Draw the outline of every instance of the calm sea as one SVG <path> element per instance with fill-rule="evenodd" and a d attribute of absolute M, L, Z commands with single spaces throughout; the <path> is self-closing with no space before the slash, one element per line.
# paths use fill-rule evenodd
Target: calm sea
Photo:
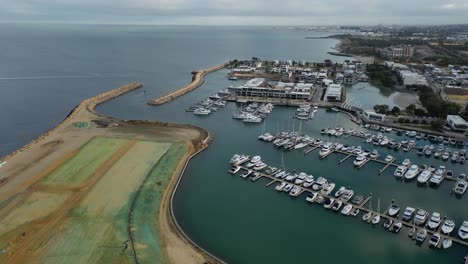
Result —
<path fill-rule="evenodd" d="M 264 125 L 249 125 L 232 120 L 231 116 L 240 106 L 233 104 L 208 117 L 198 117 L 183 111 L 186 107 L 233 83 L 225 79 L 226 71 L 221 71 L 209 76 L 203 87 L 167 105 L 156 107 L 146 105 L 147 100 L 181 86 L 189 81 L 192 70 L 217 64 L 236 58 L 242 59 L 254 56 L 261 58 L 321 61 L 328 58 L 338 61 L 343 59 L 325 54 L 338 42 L 330 39 L 305 40 L 305 36 L 327 36 L 330 32 L 310 32 L 291 30 L 284 28 L 185 27 L 93 26 L 0 25 L 0 54 L 0 116 L 3 125 L 0 131 L 0 155 L 10 152 L 34 138 L 64 118 L 69 111 L 83 99 L 131 81 L 141 81 L 145 87 L 98 107 L 98 111 L 124 119 L 150 119 L 194 124 L 206 128 L 214 133 L 216 139 L 208 149 L 192 161 L 176 195 L 175 206 L 176 216 L 182 227 L 194 240 L 209 251 L 231 263 L 342 263 L 458 263 L 466 252 L 465 248 L 453 246 L 450 250 L 430 250 L 426 244 L 420 247 L 408 238 L 406 229 L 396 236 L 377 226 L 369 226 L 358 218 L 352 219 L 307 204 L 302 197 L 294 199 L 265 186 L 266 182 L 252 182 L 227 174 L 229 158 L 235 153 L 260 154 L 267 163 L 280 166 L 281 152 L 256 140 Z M 379 164 L 369 164 L 360 170 L 353 169 L 352 158 L 338 166 L 339 156 L 333 155 L 319 161 L 317 151 L 305 156 L 297 151 L 284 153 L 286 167 L 329 178 L 339 186 L 350 186 L 359 194 L 374 193 L 374 209 L 380 196 L 383 211 L 393 198 L 402 206 L 422 207 L 431 212 L 436 211 L 455 219 L 459 225 L 468 215 L 465 198 L 459 199 L 450 196 L 451 183 L 443 183 L 439 189 L 418 188 L 415 183 L 404 183 L 395 180 L 390 169 L 378 176 Z M 315 119 L 302 124 L 302 131 L 319 138 L 321 128 L 340 125 L 351 129 L 355 126 L 344 116 L 319 110 Z M 277 107 L 267 121 L 264 129 L 271 131 L 298 129 L 299 123 L 292 120 L 294 109 Z M 371 86 L 353 87 L 350 91 L 351 97 L 369 107 L 378 102 L 391 102 L 388 95 Z M 413 153 L 408 156 L 417 163 L 439 165 L 440 161 L 417 156 Z M 373 148 L 360 140 L 341 138 L 341 142 Z M 457 173 L 466 171 L 466 166 L 454 165 L 449 162 L 445 164 Z M 391 153 L 401 161 L 403 153 Z M 389 151 L 381 149 L 384 155 Z"/>

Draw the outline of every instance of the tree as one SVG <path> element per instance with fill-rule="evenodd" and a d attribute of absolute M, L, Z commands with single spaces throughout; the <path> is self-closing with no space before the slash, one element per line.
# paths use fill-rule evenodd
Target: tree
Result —
<path fill-rule="evenodd" d="M 399 107 L 395 106 L 394 106 L 391 111 L 391 114 L 395 116 L 398 116 L 399 115 L 401 111 Z"/>
<path fill-rule="evenodd" d="M 256 57 L 252 57 L 252 59 L 251 57 L 252 61 L 256 61 L 260 60 Z"/>
<path fill-rule="evenodd" d="M 411 104 L 406 107 L 406 111 L 411 114 L 413 114 L 415 109 L 416 109 L 416 106 L 413 104 Z"/>
<path fill-rule="evenodd" d="M 426 115 L 426 111 L 424 109 L 420 108 L 416 108 L 414 111 L 414 115 L 418 116 L 422 116 Z"/>
<path fill-rule="evenodd" d="M 384 104 L 380 105 L 375 105 L 374 108 L 375 112 L 381 114 L 387 114 L 389 111 L 389 106 Z"/>

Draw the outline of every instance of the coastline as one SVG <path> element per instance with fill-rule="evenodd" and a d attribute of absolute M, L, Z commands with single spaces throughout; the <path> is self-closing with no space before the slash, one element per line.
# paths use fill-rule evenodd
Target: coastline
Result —
<path fill-rule="evenodd" d="M 152 99 L 148 103 L 149 105 L 153 105 L 155 106 L 164 104 L 174 100 L 179 97 L 184 95 L 196 89 L 202 85 L 205 81 L 205 76 L 209 74 L 220 70 L 225 68 L 227 64 L 225 63 L 220 65 L 219 65 L 206 69 L 200 70 L 196 70 L 192 72 L 192 81 L 188 84 L 183 87 L 176 90 L 175 91 L 157 98 Z"/>
<path fill-rule="evenodd" d="M 201 128 L 189 125 L 168 123 L 156 121 L 134 120 L 121 120 L 101 114 L 95 111 L 96 106 L 144 86 L 139 83 L 131 83 L 92 97 L 83 101 L 72 110 L 62 121 L 52 128 L 25 145 L 0 159 L 3 162 L 9 161 L 2 170 L 8 172 L 8 177 L 3 177 L 2 185 L 8 185 L 8 189 L 4 187 L 0 192 L 1 198 L 8 197 L 17 192 L 21 193 L 31 185 L 37 183 L 46 173 L 36 173 L 44 170 L 44 168 L 56 163 L 63 163 L 63 153 L 54 153 L 57 146 L 60 152 L 76 148 L 82 141 L 63 143 L 61 137 L 77 137 L 70 135 L 70 129 L 73 129 L 74 122 L 90 121 L 96 118 L 104 118 L 122 128 L 143 127 L 155 127 L 168 128 L 165 130 L 181 130 L 180 134 L 175 136 L 169 134 L 176 134 L 180 132 L 166 133 L 172 137 L 183 137 L 184 131 L 194 130 L 200 135 L 200 139 L 184 140 L 189 149 L 179 163 L 163 193 L 163 198 L 160 205 L 159 218 L 165 220 L 158 228 L 162 239 L 162 249 L 170 263 L 180 263 L 180 256 L 185 255 L 184 263 L 198 263 L 202 262 L 217 263 L 223 262 L 200 247 L 186 235 L 177 223 L 172 211 L 172 199 L 187 165 L 192 158 L 208 147 L 214 137 L 209 132 Z M 202 85 L 204 81 L 204 76 L 223 68 L 224 65 L 211 68 L 205 71 L 199 71 L 193 82 L 185 87 L 186 91 L 165 101 L 170 101 Z M 26 239 L 25 244 L 35 243 L 39 235 Z M 29 175 L 23 175 L 22 171 L 34 170 L 32 179 Z M 52 143 L 57 144 L 46 152 L 42 149 Z M 85 137 L 94 137 L 93 132 L 89 132 Z M 18 164 L 29 163 L 19 168 Z M 177 252 L 173 251 L 177 244 Z M 17 260 L 14 256 L 11 261 Z M 38 165 L 33 163 L 40 161 Z M 23 251 L 19 250 L 20 256 Z M 26 155 L 18 155 L 24 153 Z"/>

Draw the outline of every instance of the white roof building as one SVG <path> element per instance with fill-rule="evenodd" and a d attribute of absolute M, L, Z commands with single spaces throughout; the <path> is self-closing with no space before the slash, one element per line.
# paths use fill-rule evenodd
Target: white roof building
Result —
<path fill-rule="evenodd" d="M 467 132 L 468 130 L 468 122 L 458 115 L 447 115 L 446 122 L 447 124 L 452 130 L 460 132 Z"/>
<path fill-rule="evenodd" d="M 341 101 L 342 90 L 342 86 L 339 84 L 332 84 L 328 85 L 324 98 L 324 100 L 328 101 L 329 102 Z"/>

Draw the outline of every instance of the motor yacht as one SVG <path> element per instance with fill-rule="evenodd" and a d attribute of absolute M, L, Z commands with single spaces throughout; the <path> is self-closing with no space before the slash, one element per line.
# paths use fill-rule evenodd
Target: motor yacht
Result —
<path fill-rule="evenodd" d="M 418 176 L 417 181 L 418 179 L 418 183 L 422 184 L 426 184 L 432 176 L 432 174 L 430 170 L 425 170 Z"/>
<path fill-rule="evenodd" d="M 323 206 L 324 208 L 329 209 L 331 208 L 335 201 L 335 199 L 331 198 L 326 198 L 326 200 Z"/>
<path fill-rule="evenodd" d="M 332 192 L 335 187 L 335 183 L 331 182 L 330 182 L 326 184 L 324 184 L 324 185 L 321 190 L 321 192 L 320 190 L 321 195 L 325 195 L 327 196 Z"/>
<path fill-rule="evenodd" d="M 296 178 L 294 183 L 297 185 L 302 185 L 305 181 L 308 175 L 306 173 L 302 172 L 298 174 L 300 175 Z"/>
<path fill-rule="evenodd" d="M 414 219 L 414 223 L 421 226 L 422 225 L 426 222 L 429 215 L 430 214 L 426 211 L 422 209 L 418 209 L 417 213 L 416 214 Z"/>
<path fill-rule="evenodd" d="M 407 167 L 411 164 L 411 160 L 409 159 L 405 159 L 402 163 L 402 165 Z"/>
<path fill-rule="evenodd" d="M 384 222 L 383 226 L 385 229 L 390 230 L 391 225 L 392 227 L 393 221 L 393 220 L 389 218 Z"/>
<path fill-rule="evenodd" d="M 339 198 L 343 193 L 344 195 L 344 191 L 347 189 L 343 186 L 342 186 L 335 192 L 334 196 L 337 198 Z"/>
<path fill-rule="evenodd" d="M 427 236 L 427 231 L 425 229 L 421 228 L 421 230 L 420 228 L 416 235 L 416 241 L 420 243 L 423 243 L 425 240 Z"/>
<path fill-rule="evenodd" d="M 366 156 L 361 154 L 362 155 L 357 156 L 353 163 L 354 163 L 354 165 L 358 167 L 362 165 L 367 162 L 367 158 Z"/>
<path fill-rule="evenodd" d="M 402 219 L 403 220 L 407 222 L 409 222 L 413 217 L 415 213 L 416 209 L 411 207 L 406 207 L 406 208 L 403 214 Z"/>
<path fill-rule="evenodd" d="M 242 178 L 247 178 L 252 172 L 253 171 L 249 170 L 244 173 L 240 175 Z"/>
<path fill-rule="evenodd" d="M 318 191 L 322 189 L 323 185 L 327 183 L 328 182 L 325 178 L 321 177 L 319 177 L 320 178 L 317 178 L 316 182 L 312 185 L 312 189 L 315 191 Z"/>
<path fill-rule="evenodd" d="M 325 145 L 319 152 L 320 157 L 323 158 L 329 155 L 332 151 L 331 147 L 329 146 L 331 145 Z"/>
<path fill-rule="evenodd" d="M 289 196 L 296 197 L 300 194 L 301 190 L 302 189 L 298 186 L 294 186 L 290 192 L 289 194 L 291 195 Z"/>
<path fill-rule="evenodd" d="M 401 222 L 398 222 L 394 224 L 391 230 L 394 233 L 399 233 L 403 225 Z"/>
<path fill-rule="evenodd" d="M 354 208 L 351 213 L 350 215 L 355 217 L 356 216 L 358 215 L 360 211 L 359 208 Z"/>
<path fill-rule="evenodd" d="M 374 223 L 374 225 L 379 223 L 381 218 L 379 214 L 376 214 L 372 219 L 371 221 L 373 225 Z"/>
<path fill-rule="evenodd" d="M 445 238 L 442 243 L 442 247 L 445 249 L 449 248 L 451 247 L 453 242 L 452 239 L 448 238 Z"/>
<path fill-rule="evenodd" d="M 406 172 L 404 176 L 406 180 L 410 180 L 415 178 L 418 175 L 419 171 L 419 167 L 416 165 L 411 165 L 409 169 Z"/>
<path fill-rule="evenodd" d="M 435 172 L 430 179 L 430 183 L 434 185 L 438 185 L 437 186 L 441 184 L 441 183 L 444 179 L 443 173 L 442 175 L 439 170 Z"/>
<path fill-rule="evenodd" d="M 362 219 L 364 219 L 362 220 L 368 222 L 369 220 L 370 218 L 371 220 L 372 214 L 373 213 L 369 212 L 365 214 L 364 214 Z"/>
<path fill-rule="evenodd" d="M 339 210 L 342 206 L 343 202 L 339 200 L 335 200 L 334 204 L 332 206 L 332 210 L 335 211 L 339 211 Z"/>
<path fill-rule="evenodd" d="M 254 170 L 258 171 L 262 170 L 267 167 L 267 164 L 262 162 L 258 162 L 254 167 Z"/>
<path fill-rule="evenodd" d="M 230 173 L 234 175 L 235 174 L 241 169 L 239 166 L 233 166 L 229 172 Z"/>
<path fill-rule="evenodd" d="M 304 184 L 303 182 L 303 187 L 307 188 L 311 187 L 314 182 L 315 182 L 314 180 L 314 176 L 310 175 L 309 174 L 306 178 Z"/>
<path fill-rule="evenodd" d="M 275 191 L 276 190 L 280 192 L 283 191 L 283 190 L 287 184 L 288 183 L 283 182 L 279 184 L 275 187 Z"/>
<path fill-rule="evenodd" d="M 437 247 L 439 245 L 441 237 L 439 233 L 434 233 L 431 237 L 429 241 L 429 245 L 433 247 Z"/>
<path fill-rule="evenodd" d="M 362 204 L 363 200 L 364 202 L 364 197 L 362 195 L 358 195 L 354 197 L 352 201 L 353 204 L 358 205 Z"/>
<path fill-rule="evenodd" d="M 462 225 L 460 227 L 458 232 L 458 236 L 462 239 L 464 240 L 468 239 L 468 221 L 464 221 Z"/>
<path fill-rule="evenodd" d="M 444 223 L 441 228 L 442 233 L 448 235 L 453 232 L 453 231 L 455 227 L 455 222 L 452 220 L 445 220 Z"/>
<path fill-rule="evenodd" d="M 283 190 L 284 192 L 288 192 L 289 193 L 293 187 L 295 185 L 291 184 L 286 184 L 286 185 Z"/>
<path fill-rule="evenodd" d="M 318 195 L 316 192 L 310 192 L 306 198 L 306 201 L 310 203 L 312 203 L 317 199 Z"/>
<path fill-rule="evenodd" d="M 462 179 L 458 179 L 456 183 L 453 188 L 453 192 L 457 195 L 463 195 L 466 191 L 468 186 L 468 182 L 466 180 Z"/>
<path fill-rule="evenodd" d="M 299 176 L 297 173 L 292 173 L 294 174 L 291 174 L 287 176 L 286 176 L 285 180 L 291 182 L 295 181 Z"/>
<path fill-rule="evenodd" d="M 345 205 L 341 211 L 341 214 L 346 215 L 350 215 L 352 211 L 353 207 L 351 204 L 346 204 L 348 205 Z"/>
<path fill-rule="evenodd" d="M 343 202 L 348 202 L 352 197 L 354 195 L 354 191 L 350 189 L 346 189 L 343 194 L 340 198 L 340 200 L 345 201 Z"/>
<path fill-rule="evenodd" d="M 441 217 L 440 213 L 434 212 L 429 220 L 426 225 L 429 228 L 433 230 L 437 229 L 441 223 L 442 220 Z"/>
<path fill-rule="evenodd" d="M 193 113 L 193 114 L 198 115 L 207 115 L 211 113 L 212 112 L 208 109 L 200 107 L 200 108 L 195 109 Z"/>
<path fill-rule="evenodd" d="M 392 217 L 396 217 L 398 214 L 400 210 L 399 206 L 397 204 L 393 203 L 390 207 L 388 211 L 388 215 Z"/>
<path fill-rule="evenodd" d="M 377 150 L 373 150 L 370 155 L 369 157 L 372 159 L 377 159 L 379 156 L 379 152 Z"/>
<path fill-rule="evenodd" d="M 394 157 L 390 155 L 387 155 L 385 159 L 383 160 L 388 163 L 392 161 L 393 161 Z"/>
<path fill-rule="evenodd" d="M 320 195 L 318 195 L 317 199 L 316 197 L 315 203 L 320 204 L 320 205 L 324 203 L 326 199 L 322 196 Z"/>
<path fill-rule="evenodd" d="M 398 178 L 402 178 L 405 174 L 407 170 L 407 167 L 405 166 L 398 166 L 394 173 L 394 176 Z"/>

